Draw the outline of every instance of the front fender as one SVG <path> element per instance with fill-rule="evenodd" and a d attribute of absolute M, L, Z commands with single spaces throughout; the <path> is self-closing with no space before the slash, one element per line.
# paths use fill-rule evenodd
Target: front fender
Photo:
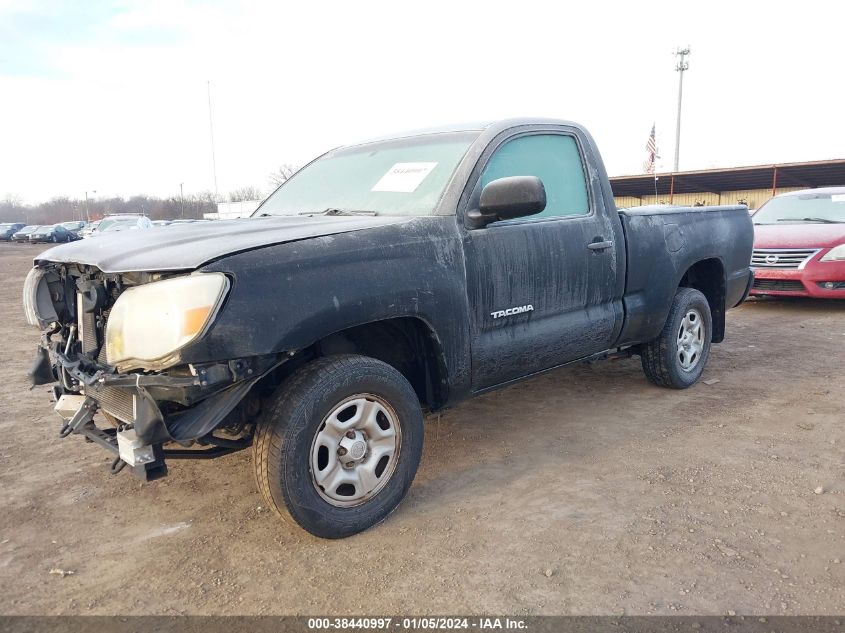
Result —
<path fill-rule="evenodd" d="M 300 350 L 335 332 L 380 320 L 411 316 L 425 321 L 441 342 L 448 375 L 456 380 L 449 391 L 460 394 L 470 376 L 469 326 L 462 245 L 454 217 L 427 217 L 407 223 L 278 245 L 233 255 L 207 266 L 202 270 L 224 272 L 233 278 L 232 289 L 215 323 L 204 338 L 183 352 L 185 362 L 203 362 Z"/>

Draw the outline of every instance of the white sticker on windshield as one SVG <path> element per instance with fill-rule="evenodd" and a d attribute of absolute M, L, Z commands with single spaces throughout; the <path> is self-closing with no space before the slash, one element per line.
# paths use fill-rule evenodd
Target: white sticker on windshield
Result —
<path fill-rule="evenodd" d="M 378 192 L 394 192 L 407 193 L 414 192 L 422 182 L 437 165 L 437 162 L 409 162 L 394 164 L 372 188 L 371 191 Z"/>
<path fill-rule="evenodd" d="M 834 194 L 832 195 L 831 196 L 831 201 L 839 203 L 840 202 L 845 202 L 845 194 Z"/>

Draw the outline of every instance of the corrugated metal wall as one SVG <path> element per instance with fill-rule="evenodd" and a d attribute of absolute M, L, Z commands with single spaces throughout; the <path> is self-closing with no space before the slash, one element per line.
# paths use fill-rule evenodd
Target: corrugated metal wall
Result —
<path fill-rule="evenodd" d="M 764 189 L 733 191 L 725 191 L 718 194 L 709 192 L 689 193 L 675 193 L 671 199 L 671 204 L 685 206 L 693 206 L 698 203 L 702 203 L 707 206 L 720 205 L 728 205 L 739 204 L 741 200 L 751 209 L 757 209 L 772 196 L 771 188 Z M 619 208 L 639 206 L 653 204 L 670 204 L 670 196 L 667 194 L 658 196 L 651 195 L 641 197 L 623 196 L 615 197 L 616 204 Z M 780 187 L 776 189 L 777 194 L 800 190 L 800 187 Z"/>

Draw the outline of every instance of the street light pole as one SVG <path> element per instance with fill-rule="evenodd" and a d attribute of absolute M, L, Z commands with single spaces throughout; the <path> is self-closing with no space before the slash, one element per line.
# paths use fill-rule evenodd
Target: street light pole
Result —
<path fill-rule="evenodd" d="M 688 70 L 689 65 L 685 58 L 690 54 L 690 47 L 688 46 L 685 48 L 676 50 L 675 55 L 680 58 L 674 69 L 679 73 L 678 104 L 676 123 L 676 139 L 674 161 L 674 171 L 677 172 L 679 168 L 679 158 L 681 119 L 683 80 L 684 72 Z"/>
<path fill-rule="evenodd" d="M 208 106 L 209 120 L 209 125 L 211 145 L 211 151 L 213 171 L 215 194 L 215 202 L 217 201 L 218 193 L 218 187 L 216 169 L 216 164 L 214 140 L 213 129 L 213 122 L 211 101 L 210 80 L 207 83 Z"/>
<path fill-rule="evenodd" d="M 183 185 L 185 183 L 180 183 L 180 216 L 183 220 L 184 218 L 184 206 Z"/>
<path fill-rule="evenodd" d="M 89 224 L 90 222 L 90 215 L 88 201 L 88 191 L 85 191 L 85 203 L 86 219 Z M 95 194 L 98 192 L 97 191 L 93 189 L 91 193 Z"/>

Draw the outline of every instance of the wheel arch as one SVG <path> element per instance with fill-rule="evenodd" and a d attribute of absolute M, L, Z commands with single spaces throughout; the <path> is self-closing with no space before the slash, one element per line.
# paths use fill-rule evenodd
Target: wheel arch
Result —
<path fill-rule="evenodd" d="M 719 343 L 724 340 L 725 332 L 725 319 L 726 279 L 724 263 L 718 258 L 706 258 L 698 261 L 688 267 L 681 277 L 677 285 L 681 287 L 693 288 L 701 292 L 707 300 L 710 308 L 712 320 L 712 343 Z"/>
<path fill-rule="evenodd" d="M 380 360 L 392 366 L 408 380 L 416 393 L 423 408 L 433 411 L 442 408 L 448 400 L 449 394 L 448 370 L 443 345 L 434 328 L 421 317 L 402 316 L 382 319 L 343 328 L 321 337 L 295 352 L 283 366 L 285 370 L 282 379 L 304 364 L 318 358 L 341 354 L 356 354 Z"/>

